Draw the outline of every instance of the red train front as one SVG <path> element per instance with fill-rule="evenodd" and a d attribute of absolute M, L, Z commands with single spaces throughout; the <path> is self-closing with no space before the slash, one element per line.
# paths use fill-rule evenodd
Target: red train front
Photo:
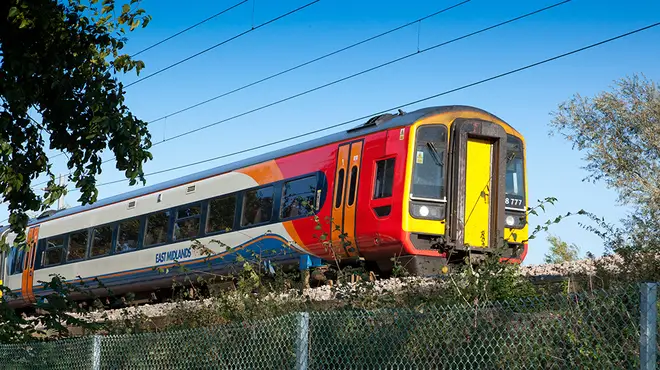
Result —
<path fill-rule="evenodd" d="M 345 139 L 275 160 L 284 178 L 320 170 L 325 174 L 328 183 L 326 198 L 316 220 L 308 218 L 293 221 L 298 244 L 326 260 L 338 258 L 345 262 L 361 257 L 369 264 L 383 272 L 391 271 L 394 256 L 412 273 L 424 275 L 437 273 L 448 263 L 459 261 L 470 251 L 473 257 L 500 250 L 504 259 L 516 262 L 523 261 L 527 251 L 526 194 L 523 137 L 496 116 L 472 107 L 451 106 L 424 109 L 405 114 L 377 116 L 360 126 L 335 136 Z"/>

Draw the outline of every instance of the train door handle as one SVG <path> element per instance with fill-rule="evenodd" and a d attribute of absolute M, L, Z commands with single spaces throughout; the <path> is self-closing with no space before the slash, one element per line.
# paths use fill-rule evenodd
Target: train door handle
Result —
<path fill-rule="evenodd" d="M 487 204 L 488 202 L 488 198 L 490 194 L 489 193 L 489 186 L 487 185 L 481 192 L 481 196 L 484 200 Z"/>
<path fill-rule="evenodd" d="M 315 205 L 314 206 L 316 211 L 319 211 L 320 207 L 320 202 L 322 189 L 318 189 L 316 193 L 315 201 Z"/>

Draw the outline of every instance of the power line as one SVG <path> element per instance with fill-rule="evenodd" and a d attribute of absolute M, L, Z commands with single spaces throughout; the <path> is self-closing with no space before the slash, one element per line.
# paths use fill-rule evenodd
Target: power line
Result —
<path fill-rule="evenodd" d="M 197 103 L 160 117 L 149 122 L 151 124 L 179 114 L 208 103 L 227 96 L 277 77 L 332 56 L 387 35 L 420 22 L 438 15 L 467 3 L 472 0 L 466 0 L 461 2 L 402 25 L 379 34 L 339 49 L 316 58 L 287 69 L 264 78 L 242 86 L 233 90 L 217 95 L 201 102 Z"/>
<path fill-rule="evenodd" d="M 211 158 L 179 166 L 169 168 L 153 172 L 144 176 L 150 176 L 164 173 L 221 159 L 278 144 L 343 126 L 352 123 L 365 120 L 374 116 L 413 105 L 462 90 L 479 85 L 535 67 L 606 44 L 643 31 L 659 26 L 660 22 L 659 22 L 595 43 L 546 59 L 493 76 L 432 95 L 374 113 L 319 129 L 246 149 Z M 121 179 L 99 184 L 95 187 L 100 187 L 126 181 L 128 179 Z M 75 188 L 70 191 L 75 191 Z"/>
<path fill-rule="evenodd" d="M 131 58 L 135 57 L 140 54 L 147 51 L 168 41 L 203 24 L 233 9 L 247 2 L 249 0 L 242 0 L 242 1 L 233 5 L 232 6 L 212 15 L 211 16 L 180 31 L 168 37 L 145 48 L 131 55 Z M 49 158 L 52 160 L 63 155 L 65 153 L 61 152 Z M 44 181 L 33 186 L 39 186 L 48 183 L 48 181 Z"/>
<path fill-rule="evenodd" d="M 249 33 L 274 22 L 304 9 L 322 0 L 315 0 L 277 17 L 273 18 L 250 29 L 229 38 L 208 48 L 194 54 L 146 76 L 130 83 L 124 86 L 127 88 L 152 77 L 199 56 L 220 46 L 239 38 Z"/>
<path fill-rule="evenodd" d="M 572 0 L 565 0 L 554 4 L 493 25 L 444 42 L 439 43 L 424 49 L 410 53 L 406 55 L 370 68 L 316 87 L 267 104 L 209 124 L 173 136 L 153 144 L 152 147 L 207 129 L 218 125 L 256 112 L 282 103 L 342 82 L 387 66 L 407 59 L 412 57 L 450 44 L 505 25 L 551 9 L 570 2 Z M 116 159 L 114 156 L 113 158 L 101 162 L 106 163 Z"/>
<path fill-rule="evenodd" d="M 42 185 L 46 184 L 51 180 L 47 180 L 33 185 L 32 186 L 31 188 L 34 189 Z"/>
<path fill-rule="evenodd" d="M 213 15 L 178 32 L 168 37 L 137 52 L 130 57 L 132 58 L 155 47 L 164 43 L 176 37 L 209 21 L 237 7 L 247 2 L 249 0 L 242 0 L 242 1 Z"/>
<path fill-rule="evenodd" d="M 220 94 L 198 103 L 192 105 L 150 121 L 149 124 L 154 123 L 185 112 L 198 107 L 256 85 L 309 65 L 358 46 L 382 37 L 415 24 L 417 24 L 424 20 L 428 19 L 470 2 L 472 0 L 466 0 L 446 8 L 445 8 L 397 27 L 360 41 L 318 57 L 277 73 L 227 92 Z M 34 185 L 36 187 L 48 183 L 48 180 Z M 150 47 L 143 50 L 133 55 L 134 56 L 156 45 L 155 44 Z M 52 159 L 60 156 L 64 153 L 60 153 L 50 159 Z M 168 41 L 166 39 L 161 42 Z M 169 38 L 176 36 L 174 35 Z"/>
<path fill-rule="evenodd" d="M 565 0 L 560 2 L 514 18 L 447 41 L 439 43 L 421 50 L 413 52 L 403 56 L 378 65 L 330 82 L 264 105 L 212 123 L 166 138 L 152 145 L 152 147 L 167 142 L 186 136 L 191 134 L 253 113 L 311 93 L 336 84 L 393 64 L 424 53 L 456 42 L 505 25 L 551 9 L 570 2 L 572 0 Z"/>

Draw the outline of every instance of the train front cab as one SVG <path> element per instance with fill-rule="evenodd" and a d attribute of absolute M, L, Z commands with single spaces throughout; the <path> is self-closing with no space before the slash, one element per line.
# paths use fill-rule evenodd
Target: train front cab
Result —
<path fill-rule="evenodd" d="M 523 137 L 504 122 L 489 114 L 472 111 L 461 111 L 441 114 L 422 119 L 410 127 L 408 155 L 402 212 L 402 225 L 407 255 L 401 256 L 401 264 L 414 274 L 429 275 L 437 274 L 449 263 L 461 263 L 467 255 L 478 260 L 487 253 L 500 252 L 503 260 L 513 262 L 522 262 L 527 252 L 526 191 L 524 145 Z"/>

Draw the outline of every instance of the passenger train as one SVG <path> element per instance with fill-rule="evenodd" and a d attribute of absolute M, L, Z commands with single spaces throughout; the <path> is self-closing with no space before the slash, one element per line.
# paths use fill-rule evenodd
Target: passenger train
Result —
<path fill-rule="evenodd" d="M 190 274 L 209 272 L 222 273 L 236 265 L 238 256 L 258 255 L 273 264 L 298 265 L 302 270 L 339 259 L 343 263 L 360 260 L 384 274 L 393 268 L 392 256 L 397 256 L 402 266 L 417 275 L 436 274 L 445 266 L 469 255 L 483 255 L 503 246 L 503 260 L 519 263 L 526 257 L 528 236 L 524 137 L 500 118 L 477 108 L 465 106 L 443 106 L 376 116 L 357 127 L 276 151 L 104 199 L 93 204 L 47 213 L 29 222 L 26 245 L 13 247 L 3 255 L 0 278 L 18 297 L 9 301 L 12 306 L 30 306 L 48 292 L 40 281 L 49 281 L 57 273 L 70 281 L 98 279 L 115 293 L 147 292 L 172 285 L 172 274 L 164 274 L 155 269 L 184 265 Z M 206 256 L 190 245 L 196 239 L 213 253 Z M 11 243 L 14 237 L 6 226 L 2 231 Z"/>

